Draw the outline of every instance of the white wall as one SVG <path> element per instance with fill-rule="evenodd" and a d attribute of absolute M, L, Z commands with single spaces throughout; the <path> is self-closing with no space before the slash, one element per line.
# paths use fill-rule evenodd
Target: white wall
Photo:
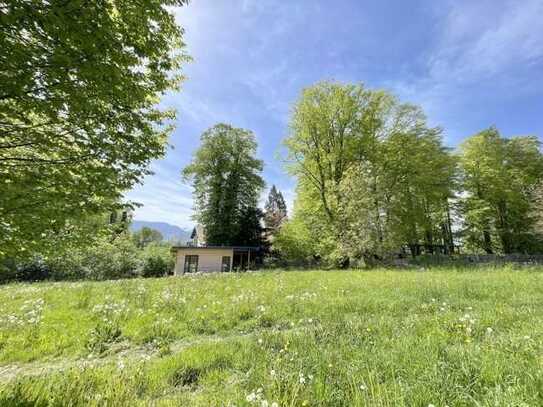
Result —
<path fill-rule="evenodd" d="M 181 248 L 177 249 L 174 275 L 182 275 L 184 271 L 185 255 L 198 255 L 198 272 L 217 272 L 221 271 L 222 259 L 223 256 L 230 256 L 230 269 L 232 268 L 233 256 L 233 249 L 213 249 L 193 247 L 195 248 Z"/>

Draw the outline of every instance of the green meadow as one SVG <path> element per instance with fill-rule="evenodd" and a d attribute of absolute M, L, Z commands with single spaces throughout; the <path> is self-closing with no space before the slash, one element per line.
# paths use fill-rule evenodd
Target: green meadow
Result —
<path fill-rule="evenodd" d="M 543 269 L 504 267 L 494 268 L 389 271 L 277 271 L 92 282 L 13 284 L 0 287 L 0 406 L 60 405 L 285 406 L 350 406 L 354 405 L 413 406 L 543 406 Z"/>

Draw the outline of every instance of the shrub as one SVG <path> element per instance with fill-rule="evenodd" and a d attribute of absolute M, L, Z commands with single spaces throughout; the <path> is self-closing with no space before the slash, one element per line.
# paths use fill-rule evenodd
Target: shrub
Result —
<path fill-rule="evenodd" d="M 144 248 L 140 255 L 141 265 L 140 275 L 143 277 L 160 277 L 169 274 L 173 270 L 174 264 L 173 258 L 170 252 L 169 246 L 157 244 L 150 244 Z"/>
<path fill-rule="evenodd" d="M 99 235 L 85 244 L 72 247 L 49 257 L 37 255 L 25 261 L 17 261 L 13 259 L 4 259 L 0 264 L 0 282 L 17 281 L 36 281 L 48 279 L 55 280 L 102 280 L 139 277 L 157 277 L 164 276 L 172 272 L 174 265 L 174 260 L 171 254 L 169 245 L 156 242 L 149 244 L 142 249 L 138 248 L 132 237 L 127 233 Z"/>

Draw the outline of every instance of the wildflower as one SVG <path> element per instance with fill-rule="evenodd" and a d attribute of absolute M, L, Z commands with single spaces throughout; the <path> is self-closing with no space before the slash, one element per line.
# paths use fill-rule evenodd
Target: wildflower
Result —
<path fill-rule="evenodd" d="M 486 333 L 489 334 L 489 335 L 493 333 L 493 329 L 491 327 L 487 327 L 486 329 Z"/>
<path fill-rule="evenodd" d="M 279 407 L 279 404 L 276 402 L 272 402 L 270 407 Z"/>
<path fill-rule="evenodd" d="M 299 383 L 301 384 L 305 384 L 306 380 L 303 374 L 304 373 L 300 373 L 299 376 Z"/>
<path fill-rule="evenodd" d="M 258 341 L 259 344 L 263 344 L 263 339 L 261 338 L 259 338 Z"/>
<path fill-rule="evenodd" d="M 529 340 L 530 338 L 531 337 L 527 335 L 522 338 L 525 340 Z"/>
<path fill-rule="evenodd" d="M 360 390 L 364 391 L 368 389 L 367 388 L 364 384 L 362 384 L 359 386 Z"/>
<path fill-rule="evenodd" d="M 270 375 L 273 377 L 277 376 L 276 375 L 275 369 L 274 371 L 273 368 L 270 372 Z"/>
<path fill-rule="evenodd" d="M 246 401 L 248 402 L 252 402 L 256 400 L 257 398 L 256 394 L 253 392 L 251 393 L 250 394 L 246 396 Z"/>

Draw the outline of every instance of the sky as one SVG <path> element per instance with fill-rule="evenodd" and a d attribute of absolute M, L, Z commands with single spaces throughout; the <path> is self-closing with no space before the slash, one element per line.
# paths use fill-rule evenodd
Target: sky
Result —
<path fill-rule="evenodd" d="M 356 0 L 193 0 L 189 5 L 175 10 L 176 20 L 185 29 L 186 50 L 194 60 L 181 69 L 186 78 L 180 91 L 166 95 L 160 104 L 177 109 L 176 127 L 170 139 L 171 148 L 165 157 L 151 165 L 154 174 L 146 177 L 142 183 L 127 194 L 127 198 L 143 205 L 135 211 L 135 219 L 165 222 L 187 228 L 192 227 L 193 204 L 190 185 L 182 183 L 180 172 L 190 161 L 203 131 L 220 122 L 252 130 L 258 141 L 258 157 L 264 161 L 263 176 L 267 185 L 265 194 L 274 183 L 284 195 L 290 210 L 295 196 L 296 180 L 287 175 L 284 168 L 282 140 L 288 133 L 289 114 L 303 88 L 324 80 L 363 84 L 370 89 L 384 89 L 398 96 L 401 101 L 417 104 L 423 108 L 431 124 L 444 128 L 444 143 L 454 148 L 465 138 L 494 124 L 504 136 L 529 135 L 543 136 L 543 0 L 436 1 Z"/>

